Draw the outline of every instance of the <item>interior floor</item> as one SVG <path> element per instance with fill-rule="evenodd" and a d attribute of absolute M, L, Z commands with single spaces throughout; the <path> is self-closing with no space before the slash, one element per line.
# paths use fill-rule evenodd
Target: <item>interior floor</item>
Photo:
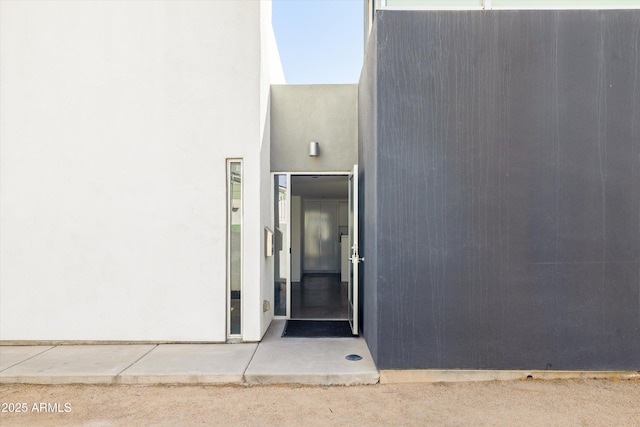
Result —
<path fill-rule="evenodd" d="M 348 318 L 348 283 L 340 281 L 340 274 L 324 273 L 305 273 L 302 278 L 301 282 L 292 282 L 291 287 L 291 319 L 326 319 L 343 320 Z"/>

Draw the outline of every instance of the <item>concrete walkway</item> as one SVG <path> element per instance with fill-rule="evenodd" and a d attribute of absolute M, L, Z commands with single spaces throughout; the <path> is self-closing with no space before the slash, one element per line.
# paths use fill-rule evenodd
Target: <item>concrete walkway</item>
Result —
<path fill-rule="evenodd" d="M 342 385 L 373 384 L 378 383 L 379 375 L 367 346 L 363 338 L 281 338 L 285 321 L 275 320 L 260 343 L 224 344 L 158 344 L 25 346 L 0 346 L 0 383 L 47 384 L 271 384 L 277 383 Z M 344 358 L 352 353 L 362 356 L 362 361 L 349 361 Z"/>

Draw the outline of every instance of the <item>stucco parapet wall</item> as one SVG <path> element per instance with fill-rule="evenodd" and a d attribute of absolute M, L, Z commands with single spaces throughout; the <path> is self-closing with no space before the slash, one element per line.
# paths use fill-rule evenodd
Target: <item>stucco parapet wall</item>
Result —
<path fill-rule="evenodd" d="M 493 381 L 528 380 L 532 379 L 539 380 L 579 379 L 640 380 L 640 371 L 575 371 L 531 370 L 380 370 L 380 384 L 407 383 L 450 382 Z"/>
<path fill-rule="evenodd" d="M 271 171 L 333 172 L 350 170 L 357 161 L 357 99 L 358 93 L 357 84 L 339 84 L 334 85 L 271 85 Z M 319 157 L 309 157 L 309 144 L 312 140 L 319 143 Z"/>

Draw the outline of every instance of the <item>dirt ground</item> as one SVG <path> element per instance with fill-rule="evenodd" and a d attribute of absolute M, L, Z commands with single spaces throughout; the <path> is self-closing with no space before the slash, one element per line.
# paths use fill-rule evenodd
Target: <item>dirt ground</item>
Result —
<path fill-rule="evenodd" d="M 527 380 L 520 381 L 463 383 L 407 384 L 341 387 L 271 386 L 188 386 L 74 385 L 67 386 L 11 385 L 0 386 L 1 407 L 0 426 L 179 426 L 224 425 L 284 425 L 307 426 L 342 425 L 430 425 L 569 426 L 640 426 L 640 380 L 607 381 L 601 380 L 577 380 L 545 381 Z M 4 412 L 19 408 L 27 408 L 26 412 Z"/>

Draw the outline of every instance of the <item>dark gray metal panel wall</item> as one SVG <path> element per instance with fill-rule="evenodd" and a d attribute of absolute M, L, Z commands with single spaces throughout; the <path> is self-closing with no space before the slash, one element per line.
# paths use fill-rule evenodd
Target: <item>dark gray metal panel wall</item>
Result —
<path fill-rule="evenodd" d="M 376 61 L 377 47 L 375 33 L 372 33 L 364 61 L 364 65 L 358 88 L 358 139 L 359 178 L 360 236 L 359 241 L 361 254 L 368 253 L 364 263 L 360 263 L 360 299 L 362 306 L 360 311 L 362 315 L 361 332 L 364 336 L 374 359 L 377 363 L 378 347 L 378 323 L 377 275 L 377 252 L 375 247 L 377 238 L 377 197 L 376 193 L 377 183 L 376 151 L 378 130 L 377 123 L 377 94 L 376 90 L 377 82 Z"/>
<path fill-rule="evenodd" d="M 376 20 L 376 61 L 365 64 L 365 82 L 376 69 L 377 136 L 365 138 L 375 146 L 375 155 L 364 153 L 366 198 L 375 193 L 376 200 L 365 200 L 365 265 L 372 261 L 369 251 L 375 251 L 376 266 L 366 266 L 366 286 L 377 291 L 377 300 L 365 300 L 365 316 L 376 305 L 377 340 L 375 357 L 379 368 L 566 369 L 640 369 L 640 11 L 559 11 L 379 12 Z"/>

